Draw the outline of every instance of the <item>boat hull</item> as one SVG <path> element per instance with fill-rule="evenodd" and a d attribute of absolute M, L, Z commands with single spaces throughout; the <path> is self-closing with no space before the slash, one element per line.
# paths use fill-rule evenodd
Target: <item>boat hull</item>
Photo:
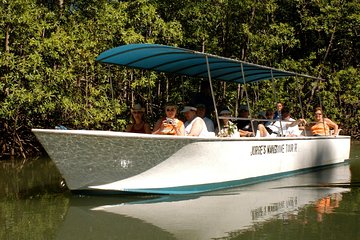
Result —
<path fill-rule="evenodd" d="M 350 148 L 350 136 L 328 137 L 256 138 L 207 138 L 164 136 L 105 131 L 32 129 L 33 131 L 63 176 L 69 189 L 75 191 L 106 193 L 132 192 L 143 193 L 170 194 L 185 194 L 209 191 L 243 185 L 283 177 L 326 166 L 343 162 L 349 158 Z"/>

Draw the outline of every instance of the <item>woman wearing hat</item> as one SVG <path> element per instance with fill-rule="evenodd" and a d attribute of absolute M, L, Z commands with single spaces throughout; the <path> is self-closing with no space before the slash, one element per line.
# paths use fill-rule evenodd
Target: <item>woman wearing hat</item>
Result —
<path fill-rule="evenodd" d="M 150 125 L 147 123 L 146 122 L 144 116 L 145 109 L 140 106 L 142 105 L 138 104 L 136 104 L 132 107 L 131 112 L 131 122 L 127 127 L 125 131 L 128 132 L 139 133 L 143 133 L 150 134 L 151 132 Z"/>
<path fill-rule="evenodd" d="M 166 117 L 164 117 L 158 120 L 155 124 L 153 134 L 173 135 L 184 136 L 184 123 L 180 120 L 176 118 L 177 110 L 177 106 L 174 104 L 168 103 L 165 107 L 165 111 Z"/>
<path fill-rule="evenodd" d="M 228 117 L 231 117 L 231 112 L 227 109 L 223 109 L 219 114 L 222 120 L 220 124 L 220 131 L 217 131 L 217 136 L 222 137 L 240 137 L 236 124 L 230 121 Z"/>

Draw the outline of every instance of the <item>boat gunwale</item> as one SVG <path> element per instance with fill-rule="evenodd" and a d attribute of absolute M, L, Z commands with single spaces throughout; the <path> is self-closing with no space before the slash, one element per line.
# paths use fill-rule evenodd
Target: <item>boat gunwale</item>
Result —
<path fill-rule="evenodd" d="M 136 138 L 158 140 L 162 139 L 167 140 L 194 140 L 195 142 L 214 141 L 273 141 L 296 140 L 309 140 L 332 139 L 348 139 L 352 136 L 341 135 L 337 136 L 309 136 L 287 137 L 240 137 L 236 138 L 220 137 L 215 136 L 213 137 L 204 137 L 182 136 L 165 135 L 151 134 L 133 133 L 116 131 L 92 130 L 67 130 L 45 129 L 32 129 L 32 132 L 37 133 L 52 133 L 68 135 L 78 135 L 87 136 L 106 137 L 117 138 L 119 137 Z"/>

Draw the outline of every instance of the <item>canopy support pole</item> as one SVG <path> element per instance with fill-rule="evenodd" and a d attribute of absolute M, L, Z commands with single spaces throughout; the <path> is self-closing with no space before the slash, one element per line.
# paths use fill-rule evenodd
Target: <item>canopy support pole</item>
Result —
<path fill-rule="evenodd" d="M 214 109 L 215 110 L 215 114 L 217 125 L 220 132 L 220 124 L 217 108 L 214 94 L 212 82 L 211 76 L 209 63 L 208 58 L 208 57 L 209 56 L 205 55 L 206 62 L 208 75 L 209 83 L 212 97 Z"/>
<path fill-rule="evenodd" d="M 277 96 L 275 85 L 275 80 L 274 78 L 272 68 L 270 71 L 271 75 L 272 85 L 274 97 L 275 105 L 276 105 L 278 101 Z"/>
<path fill-rule="evenodd" d="M 238 117 L 238 110 L 239 106 L 240 92 L 241 89 L 240 82 L 237 87 L 237 95 L 235 109 L 235 117 Z"/>
<path fill-rule="evenodd" d="M 243 63 L 241 63 L 241 70 L 244 86 L 246 98 L 248 110 L 249 111 L 249 115 L 252 131 L 254 136 L 256 135 L 255 128 L 254 130 L 254 125 L 252 119 L 252 115 L 251 113 L 249 100 L 246 84 L 245 76 L 243 67 Z"/>
<path fill-rule="evenodd" d="M 273 75 L 273 71 L 272 69 L 270 70 L 271 76 L 273 89 L 274 97 L 275 102 L 276 110 L 278 113 L 278 117 L 279 116 L 281 115 L 281 111 L 280 114 L 277 109 L 277 106 L 278 101 L 275 85 L 275 79 Z M 282 136 L 283 136 L 282 118 L 281 116 L 278 120 L 280 123 L 280 129 L 279 129 Z"/>
<path fill-rule="evenodd" d="M 326 135 L 331 135 L 330 132 L 328 133 L 325 132 L 326 128 L 326 125 L 325 120 L 324 120 L 326 116 L 325 113 L 324 109 L 322 105 L 322 102 L 320 94 L 319 94 L 318 95 L 319 103 L 322 113 L 323 118 L 323 122 L 321 123 L 323 123 L 324 133 Z M 318 92 L 319 93 L 319 90 Z"/>
<path fill-rule="evenodd" d="M 304 114 L 301 98 L 301 93 L 299 85 L 298 77 L 296 75 L 295 78 L 296 80 L 298 91 L 299 89 L 298 94 L 299 102 L 300 106 L 301 118 L 304 119 Z M 307 136 L 306 130 L 306 126 L 304 126 L 304 136 Z"/>
<path fill-rule="evenodd" d="M 111 69 L 111 65 L 110 64 L 108 68 L 109 80 L 110 86 L 112 99 L 111 103 L 113 110 L 114 115 L 114 119 L 116 119 L 116 111 L 114 97 L 114 91 L 112 77 Z"/>
<path fill-rule="evenodd" d="M 304 114 L 302 105 L 301 96 L 301 91 L 300 91 L 298 78 L 295 76 L 296 81 L 297 85 L 298 90 L 299 88 L 298 95 L 300 107 L 301 116 L 304 120 Z"/>

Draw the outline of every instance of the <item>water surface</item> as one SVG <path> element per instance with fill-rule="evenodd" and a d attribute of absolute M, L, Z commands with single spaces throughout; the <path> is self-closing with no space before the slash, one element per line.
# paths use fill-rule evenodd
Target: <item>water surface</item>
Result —
<path fill-rule="evenodd" d="M 68 192 L 57 169 L 49 159 L 35 159 L 29 162 L 14 161 L 0 162 L 0 239 L 201 239 L 345 239 L 360 239 L 360 143 L 352 143 L 350 162 L 318 171 L 244 187 L 219 191 L 203 194 L 183 196 L 127 196 L 101 197 L 73 195 Z"/>

